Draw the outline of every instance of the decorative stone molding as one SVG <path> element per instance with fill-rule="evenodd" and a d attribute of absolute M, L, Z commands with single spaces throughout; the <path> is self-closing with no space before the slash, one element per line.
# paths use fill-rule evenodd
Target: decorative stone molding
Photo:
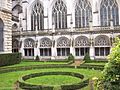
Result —
<path fill-rule="evenodd" d="M 57 47 L 70 47 L 71 44 L 69 39 L 65 37 L 60 37 L 57 41 Z"/>
<path fill-rule="evenodd" d="M 48 38 L 42 38 L 40 41 L 40 47 L 52 47 L 52 41 Z"/>
<path fill-rule="evenodd" d="M 79 47 L 80 46 L 90 46 L 90 42 L 88 38 L 84 36 L 80 36 L 76 38 L 75 41 L 75 46 Z"/>

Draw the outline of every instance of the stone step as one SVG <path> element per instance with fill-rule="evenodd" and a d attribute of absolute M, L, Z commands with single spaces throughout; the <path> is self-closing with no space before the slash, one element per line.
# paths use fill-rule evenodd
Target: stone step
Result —
<path fill-rule="evenodd" d="M 75 60 L 74 63 L 71 64 L 71 66 L 79 66 L 85 62 L 86 61 L 80 60 Z"/>

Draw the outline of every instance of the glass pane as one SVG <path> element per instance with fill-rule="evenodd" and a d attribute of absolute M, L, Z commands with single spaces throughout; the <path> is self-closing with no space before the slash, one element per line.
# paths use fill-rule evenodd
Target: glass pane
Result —
<path fill-rule="evenodd" d="M 39 1 L 40 0 L 36 0 L 35 4 L 32 9 L 31 18 L 31 30 L 34 30 L 35 32 L 36 28 L 38 30 L 42 30 L 44 27 L 44 18 L 43 20 L 44 16 L 43 18 L 44 14 L 44 9 L 42 5 Z M 36 27 L 37 25 L 37 28 Z"/>
<path fill-rule="evenodd" d="M 99 56 L 99 48 L 95 48 L 95 56 Z"/>
<path fill-rule="evenodd" d="M 79 49 L 80 48 L 75 48 L 75 50 L 76 56 L 80 56 Z"/>
<path fill-rule="evenodd" d="M 66 53 L 66 49 L 64 48 L 62 48 L 62 56 L 66 56 L 65 53 Z"/>
<path fill-rule="evenodd" d="M 40 56 L 43 56 L 43 49 L 40 49 Z"/>
<path fill-rule="evenodd" d="M 81 57 L 82 55 L 83 57 L 85 53 L 84 52 L 84 48 L 80 48 Z"/>
<path fill-rule="evenodd" d="M 66 52 L 67 54 L 65 55 L 69 56 L 70 54 L 70 48 L 66 48 Z"/>
<path fill-rule="evenodd" d="M 75 27 L 85 27 L 89 26 L 89 21 L 91 18 L 92 14 L 92 10 L 90 2 L 87 0 L 78 0 L 77 4 L 76 2 L 75 13 Z"/>
<path fill-rule="evenodd" d="M 25 56 L 27 56 L 27 49 L 24 49 Z"/>
<path fill-rule="evenodd" d="M 85 54 L 89 54 L 89 48 L 85 48 Z"/>
<path fill-rule="evenodd" d="M 44 53 L 44 56 L 48 56 L 48 51 L 46 47 L 44 50 L 45 55 Z"/>
<path fill-rule="evenodd" d="M 52 14 L 54 24 L 55 22 L 55 27 L 56 29 L 67 28 L 67 10 L 66 6 L 62 0 L 58 0 L 58 2 L 57 0 L 52 9 Z"/>
<path fill-rule="evenodd" d="M 59 48 L 57 48 L 57 56 L 61 56 L 61 49 Z"/>
<path fill-rule="evenodd" d="M 28 49 L 28 53 L 30 54 L 27 55 L 32 56 L 32 54 L 31 49 Z"/>
<path fill-rule="evenodd" d="M 49 56 L 51 56 L 51 48 L 49 48 Z"/>
<path fill-rule="evenodd" d="M 104 56 L 104 47 L 101 47 L 100 50 L 100 56 Z"/>
<path fill-rule="evenodd" d="M 119 15 L 118 14 L 119 10 L 118 9 L 114 10 L 116 9 L 114 8 L 118 8 L 118 4 L 117 4 L 116 0 L 103 0 L 101 3 L 101 4 L 100 8 L 101 6 L 100 10 L 101 22 L 102 27 L 103 26 L 110 26 L 110 22 L 112 22 L 109 20 L 113 19 L 113 25 L 115 26 L 116 25 L 120 25 L 118 24 L 119 20 L 118 22 L 119 18 L 117 15 Z M 117 14 L 116 16 L 115 13 L 116 14 Z M 111 16 L 112 16 L 112 17 L 111 18 Z"/>
<path fill-rule="evenodd" d="M 108 47 L 106 47 L 105 50 L 106 53 L 105 54 L 106 56 L 110 54 L 110 48 Z"/>

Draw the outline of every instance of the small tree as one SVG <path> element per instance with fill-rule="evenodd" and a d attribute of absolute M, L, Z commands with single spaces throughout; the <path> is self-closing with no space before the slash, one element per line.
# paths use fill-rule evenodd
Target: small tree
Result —
<path fill-rule="evenodd" d="M 87 62 L 91 61 L 90 57 L 88 53 L 86 53 L 83 60 L 86 62 Z"/>
<path fill-rule="evenodd" d="M 68 61 L 74 61 L 75 58 L 74 57 L 71 53 L 68 57 Z"/>
<path fill-rule="evenodd" d="M 101 86 L 100 83 L 104 85 L 103 86 L 104 90 L 120 90 L 120 39 L 116 38 L 116 43 L 114 44 L 115 46 L 116 47 L 112 48 L 112 51 L 108 57 L 109 62 L 108 60 L 108 62 L 105 66 L 104 71 L 103 69 L 103 74 L 104 74 L 101 82 L 99 82 L 99 86 L 100 84 L 99 88 Z"/>
<path fill-rule="evenodd" d="M 39 61 L 40 59 L 38 55 L 37 55 L 35 59 L 35 61 Z"/>

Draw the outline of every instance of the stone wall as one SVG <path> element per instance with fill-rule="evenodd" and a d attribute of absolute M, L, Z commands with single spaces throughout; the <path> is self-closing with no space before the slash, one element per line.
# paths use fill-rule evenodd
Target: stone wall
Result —
<path fill-rule="evenodd" d="M 4 23 L 3 36 L 3 40 L 4 38 L 3 43 L 3 52 L 9 53 L 7 52 L 12 52 L 12 28 L 11 30 L 12 25 L 11 22 L 12 24 L 11 17 L 12 17 L 11 10 L 12 6 L 11 8 L 11 2 L 10 1 L 6 3 L 7 7 L 0 7 L 0 18 L 3 22 Z"/>

